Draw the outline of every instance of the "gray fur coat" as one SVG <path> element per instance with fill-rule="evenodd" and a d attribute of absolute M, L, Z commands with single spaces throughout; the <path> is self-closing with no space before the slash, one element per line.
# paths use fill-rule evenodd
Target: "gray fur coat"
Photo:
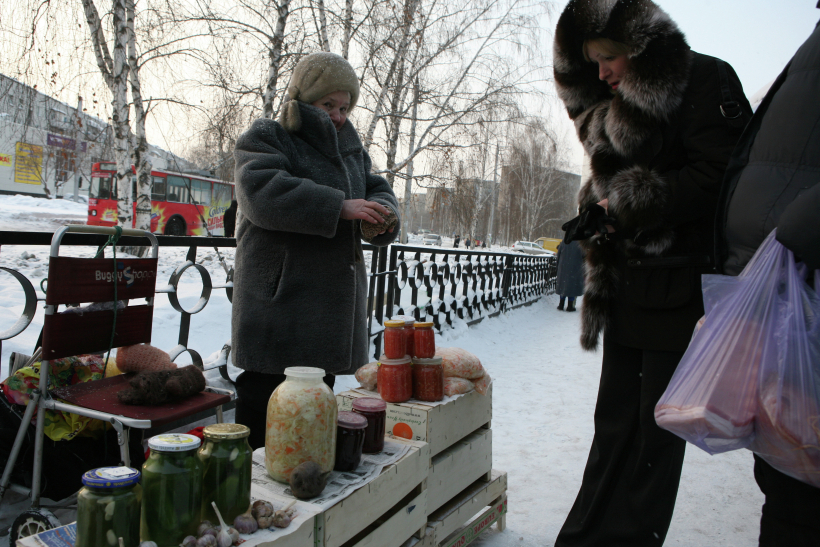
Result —
<path fill-rule="evenodd" d="M 237 243 L 232 316 L 233 363 L 243 370 L 280 375 L 288 366 L 314 366 L 335 374 L 351 373 L 367 362 L 367 277 L 361 243 L 360 221 L 340 220 L 343 200 L 362 198 L 379 202 L 399 214 L 395 195 L 384 178 L 371 174 L 371 161 L 349 119 L 338 133 L 324 110 L 300 102 L 301 129 L 290 135 L 276 120 L 259 119 L 236 141 L 236 195 L 242 212 L 236 232 Z M 381 234 L 371 242 L 384 247 L 396 238 L 400 224 L 392 233 Z"/>

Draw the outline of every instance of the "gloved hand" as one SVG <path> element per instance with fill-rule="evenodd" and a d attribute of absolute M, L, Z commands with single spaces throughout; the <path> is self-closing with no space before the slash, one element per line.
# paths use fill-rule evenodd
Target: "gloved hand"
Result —
<path fill-rule="evenodd" d="M 606 210 L 601 206 L 597 204 L 591 204 L 582 211 L 580 215 L 565 223 L 562 228 L 565 233 L 563 240 L 566 245 L 575 240 L 584 240 L 593 236 L 597 233 L 608 234 L 609 232 L 607 225 L 616 227 L 616 221 L 614 218 L 607 216 Z"/>

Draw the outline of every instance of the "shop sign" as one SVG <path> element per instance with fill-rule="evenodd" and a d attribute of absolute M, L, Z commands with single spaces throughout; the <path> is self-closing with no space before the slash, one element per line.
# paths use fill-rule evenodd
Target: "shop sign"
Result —
<path fill-rule="evenodd" d="M 42 146 L 34 145 L 21 142 L 16 142 L 15 164 L 14 179 L 16 183 L 33 184 L 41 185 L 42 177 L 43 150 Z"/>
<path fill-rule="evenodd" d="M 11 166 L 12 164 L 11 155 L 4 154 L 0 154 L 0 166 Z"/>
<path fill-rule="evenodd" d="M 64 136 L 47 133 L 47 145 L 49 146 L 72 150 L 77 150 L 77 144 L 75 140 Z M 80 152 L 85 153 L 87 149 L 87 142 L 81 142 L 79 148 Z"/>

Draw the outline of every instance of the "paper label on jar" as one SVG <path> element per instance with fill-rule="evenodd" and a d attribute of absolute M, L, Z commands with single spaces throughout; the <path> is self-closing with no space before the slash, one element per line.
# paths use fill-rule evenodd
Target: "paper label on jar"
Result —
<path fill-rule="evenodd" d="M 118 467 L 106 468 L 97 474 L 100 475 L 104 475 L 113 478 L 117 478 L 121 477 L 130 476 L 136 474 L 135 470 L 131 468 L 122 466 L 123 467 Z"/>

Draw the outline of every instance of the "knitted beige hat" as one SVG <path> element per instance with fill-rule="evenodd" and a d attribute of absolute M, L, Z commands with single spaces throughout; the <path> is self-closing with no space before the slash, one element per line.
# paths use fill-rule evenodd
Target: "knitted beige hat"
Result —
<path fill-rule="evenodd" d="M 311 103 L 331 93 L 338 91 L 348 91 L 351 99 L 348 112 L 352 111 L 356 104 L 359 94 L 359 83 L 357 75 L 347 60 L 336 54 L 328 52 L 317 52 L 302 58 L 295 67 L 287 91 L 288 100 L 283 104 L 279 121 L 288 132 L 295 132 L 302 126 L 297 102 Z"/>

